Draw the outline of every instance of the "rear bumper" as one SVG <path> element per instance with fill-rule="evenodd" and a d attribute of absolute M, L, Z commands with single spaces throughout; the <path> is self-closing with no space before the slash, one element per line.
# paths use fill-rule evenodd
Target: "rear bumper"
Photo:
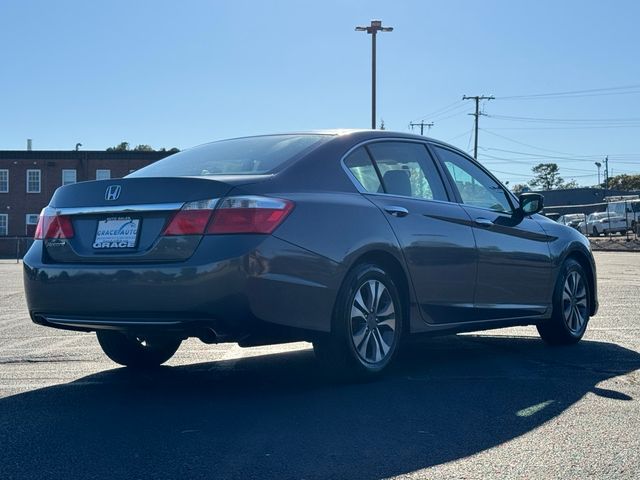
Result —
<path fill-rule="evenodd" d="M 183 262 L 120 264 L 63 264 L 45 263 L 42 242 L 37 240 L 24 258 L 24 285 L 30 315 L 34 322 L 54 327 L 81 330 L 93 330 L 111 328 L 126 329 L 179 330 L 184 332 L 207 325 L 223 336 L 238 338 L 265 324 L 282 325 L 306 330 L 329 331 L 333 303 L 343 272 L 338 264 L 271 236 L 260 235 L 206 236 L 192 257 Z"/>

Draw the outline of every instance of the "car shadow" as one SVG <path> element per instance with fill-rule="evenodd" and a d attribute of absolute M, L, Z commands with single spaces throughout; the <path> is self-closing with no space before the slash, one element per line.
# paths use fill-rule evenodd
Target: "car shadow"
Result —
<path fill-rule="evenodd" d="M 165 368 L 142 374 L 119 368 L 84 377 L 74 382 L 15 395 L 0 400 L 0 443 L 2 447 L 1 478 L 241 478 L 382 478 L 402 474 L 466 457 L 527 433 L 561 413 L 589 393 L 615 402 L 632 400 L 627 394 L 597 386 L 604 380 L 640 369 L 640 354 L 610 343 L 584 341 L 572 347 L 552 348 L 533 338 L 473 335 L 429 339 L 407 345 L 391 372 L 378 382 L 339 385 L 325 378 L 309 350 Z"/>

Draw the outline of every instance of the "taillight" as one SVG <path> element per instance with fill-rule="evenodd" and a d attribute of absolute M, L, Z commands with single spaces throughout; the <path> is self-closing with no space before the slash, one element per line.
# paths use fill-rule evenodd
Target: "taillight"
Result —
<path fill-rule="evenodd" d="M 68 216 L 51 214 L 46 207 L 40 214 L 34 237 L 36 239 L 69 239 L 73 238 L 74 232 L 71 220 Z"/>
<path fill-rule="evenodd" d="M 181 210 L 174 215 L 162 234 L 170 236 L 183 235 L 200 235 L 204 234 L 214 208 L 218 201 L 216 198 L 211 200 L 207 200 L 191 202 L 184 205 Z"/>
<path fill-rule="evenodd" d="M 274 231 L 276 227 L 280 225 L 293 208 L 293 202 L 276 198 L 253 196 L 227 197 L 216 210 L 212 220 L 207 229 L 207 233 L 214 234 L 245 233 L 255 233 L 268 234 Z"/>
<path fill-rule="evenodd" d="M 275 198 L 255 196 L 237 196 L 227 198 L 218 203 L 217 199 L 193 202 L 187 204 L 173 216 L 162 234 L 167 236 L 182 235 L 225 234 L 255 233 L 270 234 L 283 221 L 293 208 L 293 202 Z"/>

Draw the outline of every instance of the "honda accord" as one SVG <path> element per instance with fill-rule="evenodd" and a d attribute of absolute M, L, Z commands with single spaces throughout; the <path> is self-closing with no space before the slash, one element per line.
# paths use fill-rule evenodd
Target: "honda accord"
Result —
<path fill-rule="evenodd" d="M 317 358 L 334 372 L 366 377 L 382 372 L 396 355 L 404 339 L 412 335 L 453 333 L 518 325 L 535 325 L 543 340 L 553 345 L 579 342 L 598 307 L 595 266 L 587 239 L 575 230 L 540 216 L 544 199 L 537 193 L 515 196 L 478 162 L 452 146 L 426 137 L 383 131 L 348 130 L 257 136 L 218 141 L 176 153 L 120 179 L 85 182 L 60 187 L 40 216 L 34 242 L 24 259 L 24 281 L 30 317 L 35 323 L 56 328 L 94 332 L 108 358 L 130 367 L 153 367 L 170 359 L 185 338 L 196 337 L 207 343 L 230 342 L 251 346 L 297 341 L 312 341 Z"/>

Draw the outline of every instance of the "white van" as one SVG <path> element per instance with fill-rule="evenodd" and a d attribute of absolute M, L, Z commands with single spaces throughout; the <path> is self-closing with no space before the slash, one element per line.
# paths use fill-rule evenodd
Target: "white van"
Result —
<path fill-rule="evenodd" d="M 632 199 L 616 201 L 610 201 L 607 207 L 608 211 L 612 214 L 626 218 L 628 228 L 634 231 L 636 230 L 636 225 L 640 223 L 640 198 L 637 197 Z"/>

